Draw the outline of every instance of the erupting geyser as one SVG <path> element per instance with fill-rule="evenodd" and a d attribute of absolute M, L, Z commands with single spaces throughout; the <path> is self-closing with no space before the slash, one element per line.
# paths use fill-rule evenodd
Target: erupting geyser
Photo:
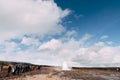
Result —
<path fill-rule="evenodd" d="M 62 65 L 62 70 L 70 70 L 70 69 L 65 61 L 64 61 Z"/>

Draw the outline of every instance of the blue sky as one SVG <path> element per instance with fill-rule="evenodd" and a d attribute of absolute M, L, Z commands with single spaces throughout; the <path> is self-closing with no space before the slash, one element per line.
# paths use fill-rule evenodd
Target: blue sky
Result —
<path fill-rule="evenodd" d="M 109 35 L 111 39 L 117 42 L 120 41 L 118 33 L 119 35 L 120 21 L 120 1 L 118 0 L 98 0 L 100 1 L 96 0 L 75 0 L 77 1 L 70 0 L 72 1 L 64 0 L 66 1 L 55 0 L 56 3 L 57 1 L 58 6 L 59 6 L 64 9 L 67 8 L 73 11 L 72 12 L 69 16 L 68 16 L 66 20 L 68 21 L 67 25 L 65 20 L 65 27 L 66 25 L 68 29 L 74 28 L 75 29 L 79 32 L 79 35 L 82 35 L 86 33 L 89 33 L 95 36 L 94 38 L 101 37 L 99 36 L 105 35 Z M 68 22 L 71 21 L 71 23 Z"/>
<path fill-rule="evenodd" d="M 57 0 L 4 0 L 0 0 L 0 35 L 1 33 L 0 40 L 0 60 L 11 61 L 29 62 L 34 64 L 47 65 L 62 65 L 62 63 L 66 62 L 69 66 L 88 67 L 97 67 L 120 66 L 120 39 L 119 34 L 120 34 L 119 30 L 120 26 L 120 1 L 118 0 L 63 0 L 65 1 Z"/>

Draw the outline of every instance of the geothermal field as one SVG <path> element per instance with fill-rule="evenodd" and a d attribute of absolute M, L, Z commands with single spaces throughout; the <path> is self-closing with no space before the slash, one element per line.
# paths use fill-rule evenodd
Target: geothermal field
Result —
<path fill-rule="evenodd" d="M 73 67 L 70 69 L 69 70 L 67 66 L 64 62 L 63 66 L 55 67 L 57 66 L 44 66 L 29 64 L 20 63 L 16 63 L 4 62 L 3 64 L 2 62 L 3 68 L 0 72 L 0 80 L 120 80 L 120 72 L 119 67 L 111 67 L 97 68 L 99 67 L 95 68 L 85 68 L 85 67 L 83 68 Z M 30 70 L 23 72 L 18 73 L 20 74 L 15 74 L 11 73 L 9 74 L 11 75 L 7 76 L 6 75 L 8 71 L 7 68 L 8 70 L 8 64 L 12 64 L 13 65 L 17 64 L 22 65 L 29 65 L 30 69 Z"/>

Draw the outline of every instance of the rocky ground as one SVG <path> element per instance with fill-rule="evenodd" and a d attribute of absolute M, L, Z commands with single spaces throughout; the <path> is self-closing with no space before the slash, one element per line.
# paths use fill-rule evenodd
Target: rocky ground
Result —
<path fill-rule="evenodd" d="M 106 68 L 108 67 L 102 68 L 77 68 L 75 67 L 70 70 L 66 71 L 61 70 L 60 67 L 46 66 L 41 66 L 39 70 L 38 67 L 41 65 L 35 65 L 27 63 L 23 63 L 9 62 L 5 62 L 1 61 L 0 64 L 1 65 L 3 65 L 3 69 L 4 70 L 0 71 L 0 80 L 120 80 L 120 67 L 110 67 Z M 9 64 L 15 65 L 13 64 L 19 64 L 23 65 L 26 64 L 32 67 L 33 68 L 29 71 L 24 73 L 21 73 L 18 75 L 19 74 L 15 75 L 11 74 L 10 76 L 6 77 L 7 69 Z"/>
<path fill-rule="evenodd" d="M 69 71 L 65 71 L 57 70 L 53 67 L 43 67 L 39 70 L 35 70 L 28 72 L 18 75 L 13 76 L 12 74 L 10 77 L 4 77 L 4 75 L 1 79 L 0 77 L 0 80 L 120 80 L 120 72 L 118 71 L 107 70 L 95 69 L 82 69 L 84 68 L 80 69 L 73 69 Z"/>

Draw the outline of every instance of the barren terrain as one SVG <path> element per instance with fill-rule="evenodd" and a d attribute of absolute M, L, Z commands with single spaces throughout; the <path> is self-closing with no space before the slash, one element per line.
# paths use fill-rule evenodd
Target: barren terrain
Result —
<path fill-rule="evenodd" d="M 118 68 L 117 67 L 111 68 L 72 68 L 72 69 L 68 71 L 64 71 L 59 69 L 55 69 L 58 67 L 48 66 L 43 66 L 39 69 L 37 69 L 37 68 L 27 72 L 19 74 L 20 75 L 13 75 L 11 74 L 10 76 L 6 77 L 6 75 L 7 69 L 2 69 L 4 70 L 0 72 L 1 77 L 0 80 L 120 80 L 120 72 Z"/>

